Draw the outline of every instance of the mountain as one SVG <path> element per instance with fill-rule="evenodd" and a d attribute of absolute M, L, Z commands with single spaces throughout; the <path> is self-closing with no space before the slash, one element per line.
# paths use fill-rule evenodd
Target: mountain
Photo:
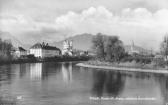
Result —
<path fill-rule="evenodd" d="M 72 40 L 73 42 L 73 48 L 75 49 L 82 50 L 87 51 L 85 50 L 90 50 L 92 46 L 92 40 L 94 36 L 95 35 L 85 33 L 83 34 L 75 35 L 75 36 L 67 38 L 66 40 Z M 151 53 L 151 50 L 148 50 L 143 48 L 139 46 L 136 46 L 135 44 L 134 49 L 141 52 L 149 53 L 147 54 Z M 62 39 L 62 41 L 52 43 L 50 44 L 56 46 L 61 49 L 62 49 L 63 41 Z M 127 52 L 131 51 L 131 45 L 125 45 L 124 47 Z"/>
<path fill-rule="evenodd" d="M 68 40 L 72 40 L 73 42 L 73 48 L 76 49 L 85 51 L 90 50 L 91 50 L 92 44 L 92 40 L 94 36 L 94 35 L 86 33 L 82 34 L 79 34 L 65 39 Z M 8 32 L 6 32 L 0 31 L 0 38 L 3 40 L 7 40 L 11 41 L 12 45 L 15 47 L 21 46 L 22 47 L 27 49 L 32 45 L 25 45 L 21 43 L 18 39 L 13 36 Z M 62 41 L 50 43 L 50 45 L 56 46 L 57 47 L 61 49 L 63 48 L 63 41 L 65 40 L 62 40 Z M 151 53 L 151 50 L 148 50 L 141 47 L 135 45 L 134 48 L 136 50 L 141 51 L 139 52 L 144 52 Z M 131 50 L 131 45 L 125 45 L 125 47 L 124 45 L 125 49 L 127 52 Z"/>
<path fill-rule="evenodd" d="M 13 46 L 16 47 L 20 46 L 24 47 L 26 46 L 22 44 L 18 39 L 13 36 L 8 32 L 6 32 L 0 31 L 0 37 L 2 40 L 6 40 L 12 43 Z"/>
<path fill-rule="evenodd" d="M 72 37 L 66 38 L 66 40 L 72 40 L 73 42 L 73 48 L 75 49 L 82 50 L 87 51 L 85 50 L 90 50 L 92 46 L 92 39 L 94 36 L 95 35 L 85 33 L 83 34 L 76 35 Z M 62 45 L 64 40 L 61 41 L 52 43 L 50 44 L 53 45 L 61 49 L 62 49 Z"/>
<path fill-rule="evenodd" d="M 83 34 L 75 35 L 75 36 L 67 38 L 66 40 L 72 40 L 73 42 L 73 48 L 76 49 L 85 51 L 87 50 L 91 50 L 92 44 L 92 40 L 94 36 L 95 35 L 85 33 Z M 135 45 L 134 48 L 134 50 L 138 50 L 137 51 L 146 53 L 151 54 L 151 50 L 148 50 L 139 46 Z M 50 44 L 53 45 L 61 49 L 62 49 L 63 41 L 61 41 L 52 43 Z M 124 47 L 127 52 L 131 51 L 131 45 L 125 45 Z"/>

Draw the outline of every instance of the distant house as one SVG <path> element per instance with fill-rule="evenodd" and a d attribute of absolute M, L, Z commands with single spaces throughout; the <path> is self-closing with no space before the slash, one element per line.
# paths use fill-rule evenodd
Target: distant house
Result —
<path fill-rule="evenodd" d="M 42 45 L 41 43 L 37 43 L 30 48 L 30 50 L 29 54 L 34 55 L 36 57 L 42 58 L 49 57 L 59 56 L 61 54 L 61 50 L 58 48 L 53 46 L 49 46 L 48 43 L 46 45 L 43 41 Z"/>
<path fill-rule="evenodd" d="M 27 54 L 27 50 L 23 49 L 25 48 L 19 47 L 16 49 L 15 48 L 15 53 L 16 57 L 20 57 L 28 55 Z"/>
<path fill-rule="evenodd" d="M 164 59 L 164 56 L 160 54 L 156 54 L 154 58 L 157 59 Z"/>

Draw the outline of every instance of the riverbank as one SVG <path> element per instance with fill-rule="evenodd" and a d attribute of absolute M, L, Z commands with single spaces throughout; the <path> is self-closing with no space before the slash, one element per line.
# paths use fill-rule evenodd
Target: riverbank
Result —
<path fill-rule="evenodd" d="M 147 69 L 133 68 L 120 67 L 106 66 L 102 66 L 92 65 L 84 63 L 80 63 L 76 64 L 77 66 L 90 68 L 101 69 L 109 70 L 122 71 L 138 72 L 153 73 L 164 74 L 168 74 L 168 70 L 162 69 Z"/>
<path fill-rule="evenodd" d="M 41 59 L 37 58 L 25 59 L 19 59 L 4 61 L 0 61 L 0 65 L 9 64 L 14 64 L 29 63 L 33 63 L 48 62 L 62 62 L 77 61 L 88 61 L 89 59 L 89 57 L 55 57 L 53 58 L 49 58 Z"/>

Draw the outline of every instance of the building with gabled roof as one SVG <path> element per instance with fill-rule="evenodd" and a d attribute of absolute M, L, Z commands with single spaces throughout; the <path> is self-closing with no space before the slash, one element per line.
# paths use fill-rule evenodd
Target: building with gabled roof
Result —
<path fill-rule="evenodd" d="M 26 56 L 27 54 L 27 49 L 26 51 L 23 47 L 19 47 L 15 49 L 15 56 L 18 57 Z"/>
<path fill-rule="evenodd" d="M 58 48 L 53 46 L 49 46 L 48 43 L 46 45 L 43 41 L 43 43 L 37 43 L 30 48 L 30 54 L 35 56 L 36 57 L 42 58 L 49 57 L 59 56 L 61 54 L 61 50 Z"/>

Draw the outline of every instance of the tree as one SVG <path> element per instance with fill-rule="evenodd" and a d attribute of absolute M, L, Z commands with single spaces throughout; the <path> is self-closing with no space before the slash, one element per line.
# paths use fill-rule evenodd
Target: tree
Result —
<path fill-rule="evenodd" d="M 99 33 L 93 38 L 92 43 L 93 41 L 93 48 L 95 51 L 98 59 L 105 60 L 105 56 L 104 47 L 104 36 L 100 33 Z"/>
<path fill-rule="evenodd" d="M 117 36 L 110 36 L 104 35 L 100 33 L 99 32 L 93 40 L 93 46 L 97 53 L 97 58 L 109 61 L 120 61 L 123 56 L 124 56 L 125 52 L 122 41 L 120 40 L 119 39 Z"/>
<path fill-rule="evenodd" d="M 106 36 L 106 40 L 105 42 L 106 44 L 105 45 L 106 49 L 105 47 L 106 56 L 106 60 L 112 61 L 110 60 L 114 61 L 118 61 L 117 62 L 121 60 L 121 59 L 125 53 L 125 49 L 124 49 L 122 41 L 120 40 L 119 39 L 117 36 Z"/>
<path fill-rule="evenodd" d="M 3 60 L 1 59 L 6 60 L 11 58 L 11 54 L 12 44 L 11 45 L 10 41 L 4 40 L 6 41 L 2 41 L 1 37 L 0 40 L 0 59 Z"/>
<path fill-rule="evenodd" d="M 160 49 L 161 53 L 165 58 L 167 61 L 168 53 L 168 37 L 167 33 L 164 37 L 162 42 L 161 45 Z"/>

